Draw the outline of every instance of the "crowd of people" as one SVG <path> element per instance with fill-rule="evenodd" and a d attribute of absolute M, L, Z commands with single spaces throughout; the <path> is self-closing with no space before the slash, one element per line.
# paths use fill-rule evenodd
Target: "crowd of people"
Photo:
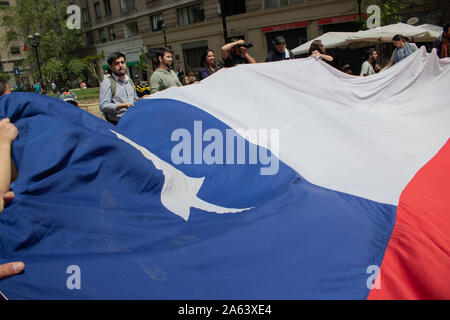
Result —
<path fill-rule="evenodd" d="M 197 77 L 191 69 L 185 74 L 181 67 L 174 68 L 174 51 L 167 47 L 162 48 L 156 53 L 159 65 L 150 78 L 148 92 L 142 95 L 143 90 L 138 81 L 132 82 L 126 72 L 126 56 L 121 53 L 114 53 L 108 57 L 111 74 L 105 74 L 105 80 L 101 83 L 99 101 L 100 109 L 107 121 L 116 124 L 127 110 L 138 100 L 155 93 L 171 87 L 180 87 L 184 85 L 191 85 L 203 80 L 222 69 L 235 67 L 240 64 L 253 64 L 257 62 L 247 50 L 253 46 L 241 39 L 233 38 L 221 48 L 221 64 L 216 64 L 215 52 L 210 49 L 205 50 L 201 57 L 201 65 Z M 393 37 L 392 41 L 395 48 L 390 59 L 384 67 L 378 63 L 378 54 L 374 47 L 365 52 L 365 56 L 358 75 L 362 77 L 369 76 L 384 71 L 407 57 L 418 50 L 417 46 L 399 34 Z M 265 62 L 270 62 L 294 59 L 293 53 L 287 48 L 286 39 L 282 36 L 278 36 L 272 41 L 273 47 L 266 57 Z M 314 40 L 310 47 L 308 56 L 327 63 L 332 64 L 334 60 L 333 56 L 327 53 L 322 41 Z M 449 57 L 449 48 L 448 44 L 449 34 L 449 24 L 443 28 L 443 34 L 436 41 L 434 45 L 440 58 Z M 339 67 L 340 71 L 353 75 L 350 65 L 346 64 Z M 136 90 L 142 93 L 137 95 Z"/>

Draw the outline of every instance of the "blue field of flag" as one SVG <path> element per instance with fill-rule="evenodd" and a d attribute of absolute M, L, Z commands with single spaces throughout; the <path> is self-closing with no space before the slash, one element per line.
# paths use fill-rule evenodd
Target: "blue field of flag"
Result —
<path fill-rule="evenodd" d="M 19 172 L 19 178 L 11 186 L 17 197 L 0 216 L 0 262 L 23 261 L 27 268 L 23 274 L 0 281 L 0 291 L 9 299 L 363 299 L 369 295 L 367 280 L 371 275 L 367 271 L 370 266 L 380 266 L 394 224 L 396 207 L 313 185 L 280 160 L 277 174 L 261 175 L 262 164 L 173 164 L 172 152 L 177 143 L 170 138 L 175 130 L 183 128 L 195 136 L 195 123 L 201 122 L 203 130 L 216 129 L 225 134 L 229 127 L 208 113 L 186 103 L 167 99 L 154 99 L 138 102 L 115 127 L 64 102 L 34 94 L 12 94 L 0 99 L 0 118 L 8 117 L 19 128 L 19 136 L 13 145 L 13 157 Z M 188 181 L 195 181 L 200 187 L 194 199 L 172 196 L 170 187 L 163 187 L 169 176 L 140 151 L 116 135 L 125 137 L 157 157 L 160 164 L 177 170 Z M 191 200 L 222 208 L 246 209 L 239 212 L 227 213 L 210 212 L 191 205 Z M 76 266 L 80 272 L 80 288 L 70 288 L 70 266 Z M 184 205 L 189 208 L 189 217 L 185 219 L 173 211 Z M 163 189 L 167 202 L 162 201 Z"/>

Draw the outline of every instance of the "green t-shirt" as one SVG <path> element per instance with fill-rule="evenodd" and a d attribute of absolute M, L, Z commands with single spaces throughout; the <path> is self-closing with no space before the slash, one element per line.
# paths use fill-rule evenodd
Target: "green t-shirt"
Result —
<path fill-rule="evenodd" d="M 150 81 L 151 93 L 152 94 L 161 91 L 174 86 L 181 87 L 182 85 L 178 78 L 176 74 L 173 70 L 166 71 L 159 68 L 152 74 Z"/>

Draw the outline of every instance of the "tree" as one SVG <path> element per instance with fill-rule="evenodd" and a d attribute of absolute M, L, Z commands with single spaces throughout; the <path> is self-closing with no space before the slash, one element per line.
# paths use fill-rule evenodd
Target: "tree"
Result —
<path fill-rule="evenodd" d="M 69 78 L 74 79 L 80 79 L 85 80 L 84 73 L 86 69 L 86 67 L 82 60 L 78 59 L 72 59 L 69 63 L 67 67 L 68 74 Z"/>
<path fill-rule="evenodd" d="M 42 72 L 43 80 L 47 83 L 51 83 L 51 81 L 64 79 L 66 75 L 64 68 L 64 66 L 60 59 L 56 58 L 52 58 L 46 62 L 41 68 Z"/>
<path fill-rule="evenodd" d="M 24 40 L 28 47 L 32 45 L 27 41 L 28 35 L 38 33 L 41 35 L 39 47 L 39 54 L 41 62 L 47 73 L 47 76 L 58 74 L 61 76 L 68 73 L 67 68 L 70 62 L 76 55 L 77 50 L 83 46 L 83 42 L 80 30 L 71 30 L 66 27 L 67 12 L 67 2 L 58 0 L 16 0 L 16 6 L 7 7 L 2 9 L 3 14 L 0 25 L 6 29 L 6 35 L 2 39 L 6 44 L 16 40 Z M 36 68 L 34 51 L 30 50 L 26 62 L 30 65 Z M 62 64 L 64 71 L 61 73 L 60 67 Z M 46 82 L 49 78 L 43 76 Z"/>
<path fill-rule="evenodd" d="M 10 79 L 10 75 L 3 73 L 0 72 L 0 80 L 8 80 Z"/>
<path fill-rule="evenodd" d="M 358 0 L 358 7 L 361 8 L 361 12 L 365 13 L 370 5 L 378 5 L 381 10 L 381 25 L 387 25 L 399 22 L 401 21 L 400 12 L 407 7 L 409 1 L 403 0 Z M 367 29 L 366 21 L 363 19 L 361 19 L 362 28 Z"/>
<path fill-rule="evenodd" d="M 100 83 L 102 82 L 103 78 L 102 68 L 101 64 L 104 59 L 105 59 L 105 55 L 103 51 L 100 55 L 87 56 L 82 59 L 82 62 L 95 79 Z"/>
<path fill-rule="evenodd" d="M 146 72 L 150 67 L 150 66 L 147 61 L 147 53 L 142 53 L 140 56 L 139 60 L 136 66 L 137 69 Z"/>

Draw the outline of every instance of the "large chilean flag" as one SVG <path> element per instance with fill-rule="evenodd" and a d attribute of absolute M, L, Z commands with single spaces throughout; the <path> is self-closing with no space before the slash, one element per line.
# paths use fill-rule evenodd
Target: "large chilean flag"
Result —
<path fill-rule="evenodd" d="M 8 117 L 20 129 L 11 151 L 20 175 L 11 187 L 17 196 L 0 216 L 0 263 L 23 261 L 26 266 L 25 273 L 0 281 L 0 291 L 6 299 L 433 299 L 449 299 L 450 256 L 450 107 L 447 92 L 450 81 L 450 60 L 442 60 L 422 49 L 383 73 L 364 78 L 348 76 L 313 58 L 242 66 L 218 72 L 200 83 L 181 88 L 172 88 L 137 103 L 115 127 L 69 104 L 36 94 L 11 94 L 0 98 L 0 118 Z M 270 134 L 253 136 L 250 132 L 277 132 L 272 142 Z M 259 151 L 256 162 L 251 153 L 255 148 Z"/>

